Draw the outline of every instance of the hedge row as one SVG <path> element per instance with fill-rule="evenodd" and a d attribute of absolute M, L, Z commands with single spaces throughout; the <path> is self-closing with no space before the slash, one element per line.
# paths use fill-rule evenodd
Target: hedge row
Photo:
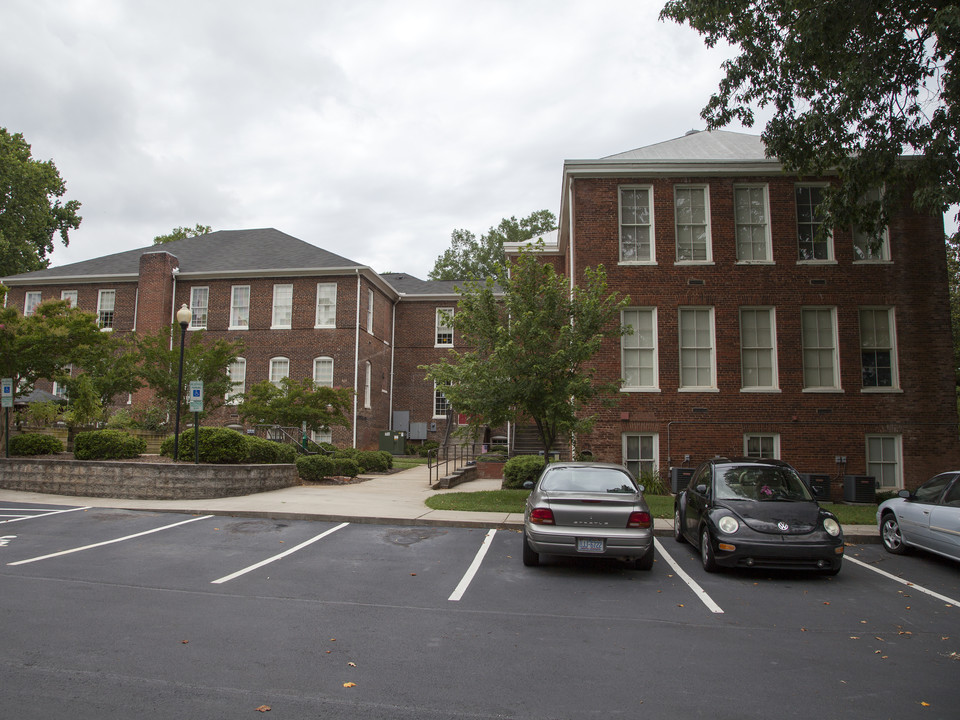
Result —
<path fill-rule="evenodd" d="M 63 443 L 55 437 L 37 433 L 24 433 L 17 435 L 11 436 L 9 442 L 9 451 L 11 456 L 26 456 L 43 455 L 64 452 Z"/>
<path fill-rule="evenodd" d="M 144 439 L 116 429 L 105 429 L 78 433 L 74 439 L 74 457 L 79 460 L 100 460 L 136 458 L 146 451 L 146 443 Z"/>
<path fill-rule="evenodd" d="M 249 436 L 229 428 L 201 427 L 199 431 L 199 462 L 222 464 L 256 464 L 295 463 L 297 451 L 294 446 Z M 179 436 L 178 459 L 191 462 L 195 457 L 195 430 L 191 429 L 183 432 Z M 163 441 L 160 450 L 161 454 L 168 457 L 173 457 L 175 436 L 170 436 Z"/>

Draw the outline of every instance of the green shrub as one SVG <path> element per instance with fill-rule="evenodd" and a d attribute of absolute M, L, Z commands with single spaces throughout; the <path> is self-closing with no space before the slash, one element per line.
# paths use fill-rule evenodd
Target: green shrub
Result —
<path fill-rule="evenodd" d="M 23 456 L 44 455 L 63 452 L 64 448 L 62 442 L 55 437 L 36 433 L 25 433 L 11 436 L 9 442 L 9 451 L 11 456 Z"/>
<path fill-rule="evenodd" d="M 439 448 L 439 443 L 435 441 L 429 441 L 424 443 L 416 449 L 416 454 L 422 457 L 427 457 L 430 451 Z"/>
<path fill-rule="evenodd" d="M 875 500 L 878 505 L 885 501 L 893 498 L 898 497 L 899 490 L 891 490 L 889 491 L 880 491 L 876 493 Z M 824 498 L 825 501 L 829 501 L 829 498 Z"/>
<path fill-rule="evenodd" d="M 199 460 L 204 463 L 235 464 L 245 462 L 248 455 L 248 447 L 245 436 L 240 432 L 227 428 L 201 427 L 199 431 Z M 195 429 L 188 429 L 180 434 L 179 445 L 179 459 L 193 461 L 194 455 Z M 161 453 L 166 456 L 173 457 L 174 436 L 170 436 L 164 440 L 161 446 Z"/>
<path fill-rule="evenodd" d="M 504 480 L 503 487 L 507 489 L 521 489 L 526 481 L 535 482 L 545 466 L 544 457 L 536 455 L 519 455 L 509 460 L 505 465 L 503 471 Z"/>
<path fill-rule="evenodd" d="M 361 472 L 359 464 L 355 460 L 348 458 L 333 458 L 332 460 L 334 467 L 333 475 L 350 477 L 353 478 L 358 476 Z"/>
<path fill-rule="evenodd" d="M 248 452 L 245 462 L 261 464 L 294 463 L 297 455 L 297 448 L 290 444 L 277 442 L 253 436 L 244 436 Z"/>
<path fill-rule="evenodd" d="M 137 423 L 130 411 L 126 409 L 120 409 L 113 413 L 108 420 L 106 424 L 107 429 L 123 430 L 136 428 Z"/>
<path fill-rule="evenodd" d="M 489 452 L 481 455 L 476 458 L 477 462 L 490 462 L 505 463 L 508 459 L 507 453 L 505 452 Z"/>
<path fill-rule="evenodd" d="M 387 472 L 392 466 L 392 457 L 389 452 L 381 451 L 359 451 L 351 455 L 340 455 L 334 456 L 355 460 L 359 467 L 361 472 Z"/>
<path fill-rule="evenodd" d="M 279 444 L 276 449 L 277 455 L 277 463 L 294 464 L 299 454 L 296 446 L 284 443 L 286 444 Z"/>
<path fill-rule="evenodd" d="M 644 487 L 644 493 L 651 495 L 670 495 L 669 484 L 665 482 L 658 469 L 652 472 L 648 471 L 641 474 L 637 479 L 638 483 Z"/>
<path fill-rule="evenodd" d="M 336 474 L 334 462 L 333 458 L 326 455 L 319 455 L 300 456 L 295 459 L 299 477 L 308 481 L 318 481 Z"/>
<path fill-rule="evenodd" d="M 118 429 L 105 429 L 78 433 L 74 440 L 74 457 L 79 460 L 98 460 L 135 458 L 146 451 L 146 443 L 143 439 Z"/>

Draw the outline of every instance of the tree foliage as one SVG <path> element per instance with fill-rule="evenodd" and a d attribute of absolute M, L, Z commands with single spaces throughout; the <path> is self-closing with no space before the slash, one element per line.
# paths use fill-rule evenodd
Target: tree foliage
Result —
<path fill-rule="evenodd" d="M 504 242 L 522 242 L 556 229 L 556 219 L 551 211 L 541 210 L 519 220 L 515 217 L 504 218 L 496 227 L 492 227 L 478 239 L 473 232 L 463 229 L 455 229 L 451 234 L 451 245 L 436 261 L 433 269 L 428 276 L 430 280 L 483 280 L 489 277 L 500 278 L 504 268 Z"/>
<path fill-rule="evenodd" d="M 455 410 L 468 416 L 472 425 L 501 425 L 508 421 L 534 420 L 546 451 L 561 434 L 588 430 L 595 418 L 584 413 L 588 402 L 618 390 L 619 384 L 599 382 L 591 361 L 605 338 L 620 336 L 628 330 L 620 325 L 620 312 L 629 300 L 608 292 L 604 267 L 585 269 L 583 281 L 571 290 L 568 280 L 543 261 L 535 250 L 524 250 L 500 281 L 500 291 L 492 279 L 465 284 L 452 322 L 467 351 L 453 351 L 439 363 L 424 367 L 428 378 L 444 386 L 444 394 Z"/>
<path fill-rule="evenodd" d="M 877 236 L 908 190 L 914 207 L 923 212 L 942 213 L 960 201 L 960 78 L 957 73 L 960 38 L 960 5 L 932 1 L 854 2 L 834 0 L 670 0 L 660 16 L 688 24 L 703 35 L 708 47 L 724 41 L 738 48 L 740 55 L 724 63 L 726 75 L 702 112 L 709 128 L 723 127 L 735 120 L 750 128 L 754 121 L 754 107 L 772 107 L 774 114 L 762 133 L 769 154 L 779 159 L 787 169 L 811 176 L 837 171 L 840 183 L 827 194 L 825 220 L 832 226 L 856 225 Z M 881 199 L 863 202 L 868 192 L 883 187 Z M 902 158 L 904 152 L 917 154 L 915 158 Z"/>
<path fill-rule="evenodd" d="M 78 228 L 82 219 L 78 214 L 80 203 L 74 199 L 61 204 L 60 198 L 66 193 L 66 185 L 52 160 L 43 162 L 32 158 L 31 147 L 19 133 L 13 134 L 0 127 L 0 276 L 7 276 L 46 268 L 51 263 L 47 255 L 53 251 L 53 235 L 58 232 L 64 245 L 69 243 L 69 230 Z"/>
<path fill-rule="evenodd" d="M 171 418 L 175 418 L 178 394 L 182 398 L 181 421 L 189 414 L 189 404 L 186 400 L 185 389 L 190 381 L 201 381 L 203 385 L 203 417 L 224 404 L 226 393 L 234 387 L 227 374 L 227 368 L 240 354 L 244 347 L 241 341 L 231 342 L 221 339 L 209 344 L 203 342 L 203 330 L 189 332 L 184 350 L 183 383 L 179 388 L 177 382 L 179 366 L 181 331 L 179 325 L 175 324 L 138 339 L 137 346 L 139 357 L 138 373 L 143 380 L 155 393 L 155 400 L 162 405 Z"/>
<path fill-rule="evenodd" d="M 299 383 L 283 377 L 278 386 L 269 381 L 264 381 L 253 386 L 244 394 L 238 410 L 240 417 L 246 421 L 274 424 L 289 427 L 301 427 L 304 422 L 308 430 L 319 431 L 335 426 L 351 427 L 347 418 L 352 402 L 352 391 L 344 388 L 333 388 L 317 385 L 308 378 Z"/>
<path fill-rule="evenodd" d="M 211 226 L 203 225 L 198 223 L 192 228 L 180 226 L 175 228 L 169 233 L 156 236 L 153 240 L 153 245 L 164 244 L 173 241 L 206 234 L 210 233 L 213 231 Z"/>

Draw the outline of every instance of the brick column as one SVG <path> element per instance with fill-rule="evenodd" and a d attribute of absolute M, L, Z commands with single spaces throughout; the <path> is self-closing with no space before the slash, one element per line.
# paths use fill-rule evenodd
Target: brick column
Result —
<path fill-rule="evenodd" d="M 176 257 L 165 251 L 145 252 L 140 259 L 136 327 L 138 334 L 151 334 L 160 328 L 170 324 L 174 289 L 173 270 L 179 267 L 179 262 Z"/>

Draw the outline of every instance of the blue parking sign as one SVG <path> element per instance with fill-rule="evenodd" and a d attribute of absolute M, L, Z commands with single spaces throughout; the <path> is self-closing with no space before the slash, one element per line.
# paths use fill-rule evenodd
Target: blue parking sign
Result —
<path fill-rule="evenodd" d="M 203 412 L 203 385 L 202 381 L 191 381 L 189 384 L 190 412 Z"/>

